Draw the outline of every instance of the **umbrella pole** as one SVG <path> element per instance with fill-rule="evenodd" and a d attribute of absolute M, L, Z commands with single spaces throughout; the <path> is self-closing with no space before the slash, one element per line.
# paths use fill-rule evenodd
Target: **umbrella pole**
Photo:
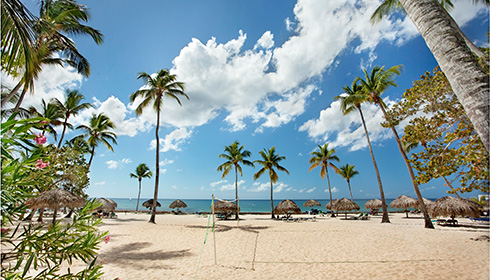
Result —
<path fill-rule="evenodd" d="M 215 217 L 214 200 L 214 194 L 212 194 L 212 208 L 213 226 L 213 237 L 214 251 L 214 255 L 215 265 L 217 264 L 216 249 L 215 231 Z"/>

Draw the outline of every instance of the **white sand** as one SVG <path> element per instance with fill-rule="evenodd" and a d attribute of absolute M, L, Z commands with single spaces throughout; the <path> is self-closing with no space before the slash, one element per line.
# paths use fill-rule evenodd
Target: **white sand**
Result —
<path fill-rule="evenodd" d="M 406 219 L 403 214 L 390 214 L 391 224 L 380 224 L 381 217 L 374 217 L 367 221 L 353 220 L 342 220 L 343 216 L 335 218 L 320 217 L 315 221 L 288 222 L 271 220 L 268 215 L 243 215 L 238 228 L 236 221 L 217 221 L 216 235 L 217 261 L 215 266 L 213 234 L 209 233 L 196 279 L 490 279 L 489 242 L 471 240 L 489 234 L 488 229 L 436 226 L 435 230 L 425 229 L 423 219 L 419 218 Z M 109 232 L 111 240 L 106 244 L 102 243 L 99 258 L 104 261 L 105 279 L 194 279 L 203 246 L 208 219 L 194 215 L 157 215 L 157 224 L 148 223 L 149 216 L 145 214 L 129 214 L 119 213 L 118 219 L 105 219 L 101 229 Z M 457 219 L 461 222 L 474 223 L 466 219 Z"/>

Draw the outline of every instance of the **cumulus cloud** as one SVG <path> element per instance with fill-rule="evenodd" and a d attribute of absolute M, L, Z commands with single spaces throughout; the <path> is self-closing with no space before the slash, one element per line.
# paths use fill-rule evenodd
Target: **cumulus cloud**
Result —
<path fill-rule="evenodd" d="M 172 150 L 177 151 L 181 151 L 181 145 L 186 142 L 184 141 L 187 139 L 192 135 L 192 130 L 186 130 L 188 129 L 184 127 L 176 129 L 167 135 L 162 139 L 159 139 L 160 144 L 161 148 L 160 147 L 160 152 L 167 152 Z M 156 147 L 156 140 L 152 140 L 150 144 L 150 150 L 154 150 Z"/>
<path fill-rule="evenodd" d="M 214 182 L 210 183 L 210 185 L 212 188 L 216 187 L 216 186 L 224 183 L 228 183 L 228 181 L 224 179 L 216 182 Z"/>
<path fill-rule="evenodd" d="M 164 159 L 164 160 L 159 162 L 160 166 L 165 166 L 173 163 L 174 161 L 175 160 Z"/>
<path fill-rule="evenodd" d="M 123 158 L 122 160 L 116 161 L 112 160 L 106 161 L 106 163 L 109 169 L 116 169 L 123 166 L 124 164 L 128 164 L 132 162 L 133 161 L 129 158 Z"/>
<path fill-rule="evenodd" d="M 235 183 L 231 183 L 229 184 L 221 185 L 219 188 L 220 191 L 224 191 L 235 190 Z M 237 184 L 238 188 L 246 182 L 243 180 L 241 180 L 237 182 Z"/>
<path fill-rule="evenodd" d="M 316 187 L 314 187 L 305 191 L 307 192 L 305 193 L 310 193 L 316 190 Z"/>
<path fill-rule="evenodd" d="M 247 192 L 260 192 L 270 190 L 270 183 L 263 183 L 255 182 L 254 181 L 253 186 L 254 187 L 246 189 Z"/>
<path fill-rule="evenodd" d="M 273 47 L 274 45 L 273 35 L 270 31 L 266 31 L 257 42 L 255 46 L 254 45 L 254 50 L 258 49 L 259 48 L 265 49 L 269 49 Z"/>

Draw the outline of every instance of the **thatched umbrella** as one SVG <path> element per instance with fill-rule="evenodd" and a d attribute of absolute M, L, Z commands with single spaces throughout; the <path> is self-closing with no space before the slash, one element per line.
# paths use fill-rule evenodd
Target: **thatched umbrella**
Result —
<path fill-rule="evenodd" d="M 175 208 L 185 208 L 187 207 L 186 203 L 185 203 L 181 200 L 176 200 L 172 202 L 169 207 L 170 208 L 174 209 Z"/>
<path fill-rule="evenodd" d="M 424 198 L 423 197 L 423 201 L 426 206 L 429 207 L 433 204 L 434 204 L 434 202 L 428 199 Z M 419 210 L 421 208 L 417 200 L 417 206 Z"/>
<path fill-rule="evenodd" d="M 390 207 L 393 208 L 399 208 L 404 209 L 404 211 L 406 212 L 406 216 L 408 219 L 408 213 L 407 208 L 412 207 L 416 207 L 418 206 L 418 202 L 417 199 L 412 198 L 405 195 L 401 195 L 390 203 Z"/>
<path fill-rule="evenodd" d="M 382 201 L 378 199 L 372 199 L 368 201 L 364 204 L 364 205 L 366 209 L 370 208 L 371 210 L 376 209 L 380 209 L 382 206 Z"/>
<path fill-rule="evenodd" d="M 354 202 L 346 198 L 343 198 L 339 200 L 332 205 L 332 210 L 339 211 L 343 211 L 360 210 L 360 207 Z M 345 218 L 347 218 L 347 214 L 345 211 Z"/>
<path fill-rule="evenodd" d="M 313 199 L 311 199 L 307 201 L 303 204 L 304 207 L 308 207 L 321 206 L 321 204 L 317 201 Z"/>
<path fill-rule="evenodd" d="M 215 200 L 214 203 L 214 210 L 218 212 L 236 212 L 236 204 L 230 201 L 222 200 Z M 239 208 L 238 211 L 240 210 Z"/>
<path fill-rule="evenodd" d="M 430 215 L 434 217 L 439 216 L 450 216 L 454 224 L 454 218 L 457 216 L 470 216 L 475 218 L 480 216 L 480 212 L 481 206 L 475 202 L 465 198 L 459 198 L 447 196 L 442 198 L 437 199 L 433 204 L 428 207 L 429 209 Z"/>
<path fill-rule="evenodd" d="M 282 201 L 275 207 L 274 212 L 274 213 L 281 214 L 285 214 L 287 219 L 289 219 L 291 215 L 292 214 L 296 214 L 301 213 L 301 209 L 298 207 L 296 203 L 291 200 L 287 199 Z"/>
<path fill-rule="evenodd" d="M 53 224 L 56 222 L 57 210 L 62 207 L 82 207 L 85 203 L 85 199 L 82 198 L 68 191 L 59 188 L 55 188 L 41 193 L 36 197 L 30 198 L 27 203 L 31 209 L 36 208 L 49 208 L 54 210 L 53 217 Z"/>
<path fill-rule="evenodd" d="M 96 208 L 95 210 L 104 210 L 113 211 L 116 209 L 117 205 L 117 204 L 114 200 L 110 199 L 102 198 L 98 198 L 97 201 L 98 202 L 102 204 L 102 205 Z"/>
<path fill-rule="evenodd" d="M 153 205 L 153 199 L 150 199 L 146 201 L 142 204 L 142 206 L 147 208 L 147 209 L 152 207 Z M 157 200 L 156 205 L 156 207 L 161 207 L 161 205 Z"/>

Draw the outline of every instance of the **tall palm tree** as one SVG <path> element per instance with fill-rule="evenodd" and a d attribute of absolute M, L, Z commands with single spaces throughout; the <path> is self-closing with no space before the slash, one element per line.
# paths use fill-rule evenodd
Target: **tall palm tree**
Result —
<path fill-rule="evenodd" d="M 153 77 L 145 72 L 139 73 L 137 78 L 144 80 L 146 87 L 136 91 L 130 95 L 130 101 L 134 102 L 138 99 L 143 99 L 137 107 L 135 111 L 137 115 L 141 115 L 146 107 L 152 106 L 157 115 L 156 118 L 156 127 L 155 131 L 156 143 L 156 160 L 155 185 L 153 203 L 151 214 L 149 222 L 155 223 L 156 205 L 158 197 L 159 177 L 159 135 L 158 135 L 160 123 L 160 113 L 163 107 L 163 98 L 168 97 L 175 100 L 178 104 L 182 106 L 179 96 L 183 96 L 189 99 L 188 95 L 184 91 L 184 83 L 177 81 L 176 75 L 170 74 L 167 69 L 162 69 Z"/>
<path fill-rule="evenodd" d="M 309 161 L 310 165 L 309 172 L 320 165 L 321 167 L 320 175 L 322 180 L 327 176 L 328 187 L 330 199 L 330 203 L 332 204 L 332 196 L 330 182 L 329 180 L 328 167 L 334 168 L 332 169 L 337 170 L 337 167 L 331 162 L 333 161 L 340 162 L 339 158 L 335 154 L 335 149 L 328 149 L 328 142 L 322 146 L 318 145 L 318 151 L 311 152 L 311 157 Z M 336 217 L 333 211 L 332 212 L 332 217 Z"/>
<path fill-rule="evenodd" d="M 347 181 L 351 198 L 352 203 L 353 202 L 353 198 L 350 183 L 350 179 L 359 174 L 359 172 L 353 168 L 355 168 L 355 166 L 354 165 L 350 165 L 347 163 L 343 166 L 342 166 L 337 170 L 336 170 L 339 175 Z"/>
<path fill-rule="evenodd" d="M 265 150 L 259 152 L 262 158 L 263 159 L 254 161 L 254 163 L 257 163 L 263 167 L 259 171 L 254 174 L 254 180 L 257 180 L 261 175 L 267 171 L 269 171 L 269 175 L 271 187 L 271 218 L 274 219 L 275 217 L 274 213 L 273 194 L 273 184 L 277 182 L 278 178 L 277 171 L 276 173 L 275 169 L 285 172 L 289 175 L 289 171 L 278 163 L 286 158 L 275 153 L 275 146 L 268 150 L 264 149 Z"/>
<path fill-rule="evenodd" d="M 60 148 L 66 131 L 67 126 L 72 126 L 68 122 L 69 117 L 78 115 L 83 109 L 87 109 L 93 107 L 93 105 L 89 103 L 80 103 L 84 98 L 84 96 L 76 90 L 68 90 L 67 88 L 66 93 L 65 102 L 63 103 L 56 99 L 54 101 L 56 105 L 59 109 L 63 115 L 64 119 L 63 125 L 63 129 L 60 140 L 58 144 L 58 148 Z"/>
<path fill-rule="evenodd" d="M 41 103 L 42 107 L 40 112 L 33 106 L 29 107 L 28 112 L 29 110 L 30 115 L 34 117 L 41 117 L 47 119 L 43 128 L 42 136 L 43 134 L 44 136 L 46 131 L 53 136 L 55 142 L 57 138 L 56 134 L 55 127 L 61 125 L 62 123 L 61 119 L 64 118 L 62 114 L 58 109 L 53 101 L 46 103 L 47 102 L 43 99 Z"/>
<path fill-rule="evenodd" d="M 382 203 L 383 214 L 381 222 L 384 223 L 390 223 L 387 208 L 386 199 L 385 201 L 384 191 L 378 167 L 375 158 L 366 124 L 363 113 L 361 108 L 361 104 L 367 101 L 367 95 L 363 91 L 362 86 L 358 85 L 356 79 L 351 86 L 352 87 L 346 86 L 342 88 L 345 94 L 335 97 L 335 99 L 339 99 L 341 102 L 341 109 L 344 115 L 346 115 L 356 110 L 359 112 L 365 133 L 369 149 L 376 175 L 380 192 L 380 195 Z"/>
<path fill-rule="evenodd" d="M 490 94 L 490 78 L 484 70 L 473 53 L 468 47 L 460 33 L 456 29 L 450 16 L 437 0 L 398 0 L 424 39 L 427 45 L 444 73 L 448 79 L 453 90 L 481 139 L 487 151 L 490 151 L 490 106 L 488 106 L 488 97 Z"/>
<path fill-rule="evenodd" d="M 138 212 L 138 208 L 139 204 L 141 189 L 141 182 L 143 178 L 151 178 L 153 174 L 152 173 L 149 168 L 145 163 L 141 163 L 141 164 L 137 166 L 135 173 L 130 173 L 130 177 L 133 178 L 138 178 L 139 184 L 139 189 L 137 203 L 136 208 L 136 212 Z"/>
<path fill-rule="evenodd" d="M 23 85 L 25 86 L 13 111 L 17 111 L 21 104 L 28 89 L 32 89 L 34 81 L 42 70 L 42 67 L 47 64 L 57 64 L 63 66 L 67 64 L 76 68 L 78 72 L 87 77 L 90 75 L 90 66 L 87 60 L 78 51 L 74 42 L 67 36 L 86 35 L 91 36 L 96 44 L 101 44 L 103 35 L 97 30 L 81 23 L 87 22 L 90 17 L 89 11 L 84 5 L 80 5 L 72 0 L 46 0 L 41 2 L 40 15 L 32 26 L 32 30 L 34 33 L 35 39 L 31 47 L 31 56 L 30 63 L 25 65 L 26 72 L 21 80 L 6 99 L 2 101 L 2 105 L 9 101 L 12 96 Z M 58 58 L 52 56 L 56 53 L 62 53 L 64 57 Z"/>
<path fill-rule="evenodd" d="M 251 156 L 251 152 L 247 150 L 244 150 L 244 146 L 242 145 L 237 141 L 230 145 L 225 147 L 224 151 L 225 153 L 218 155 L 218 157 L 227 160 L 216 169 L 220 172 L 223 172 L 222 178 L 224 178 L 228 175 L 229 171 L 233 168 L 235 169 L 235 184 L 236 210 L 236 219 L 239 220 L 239 207 L 238 184 L 238 173 L 243 177 L 242 169 L 240 165 L 241 164 L 254 167 L 253 163 L 251 161 L 244 159 Z"/>
<path fill-rule="evenodd" d="M 75 129 L 80 129 L 86 132 L 79 136 L 77 136 L 84 139 L 87 138 L 87 142 L 91 150 L 90 154 L 91 154 L 88 164 L 89 170 L 95 153 L 95 149 L 101 142 L 111 151 L 113 151 L 113 148 L 110 142 L 113 144 L 117 144 L 116 140 L 117 136 L 112 130 L 115 129 L 115 126 L 108 116 L 101 113 L 97 115 L 93 114 L 89 122 L 89 125 L 80 125 Z"/>
<path fill-rule="evenodd" d="M 365 69 L 363 69 L 365 75 L 365 79 L 358 78 L 365 92 L 368 96 L 368 101 L 379 106 L 384 115 L 385 119 L 390 122 L 385 109 L 387 106 L 382 100 L 381 96 L 384 91 L 391 86 L 397 86 L 394 80 L 395 75 L 399 75 L 400 73 L 401 65 L 396 65 L 384 71 L 384 67 L 375 66 L 370 73 Z M 434 228 L 416 181 L 415 176 L 408 158 L 404 150 L 399 136 L 394 126 L 392 124 L 391 128 L 394 134 L 400 152 L 406 164 L 415 192 L 417 195 L 420 208 L 424 216 L 425 224 L 425 228 Z"/>

